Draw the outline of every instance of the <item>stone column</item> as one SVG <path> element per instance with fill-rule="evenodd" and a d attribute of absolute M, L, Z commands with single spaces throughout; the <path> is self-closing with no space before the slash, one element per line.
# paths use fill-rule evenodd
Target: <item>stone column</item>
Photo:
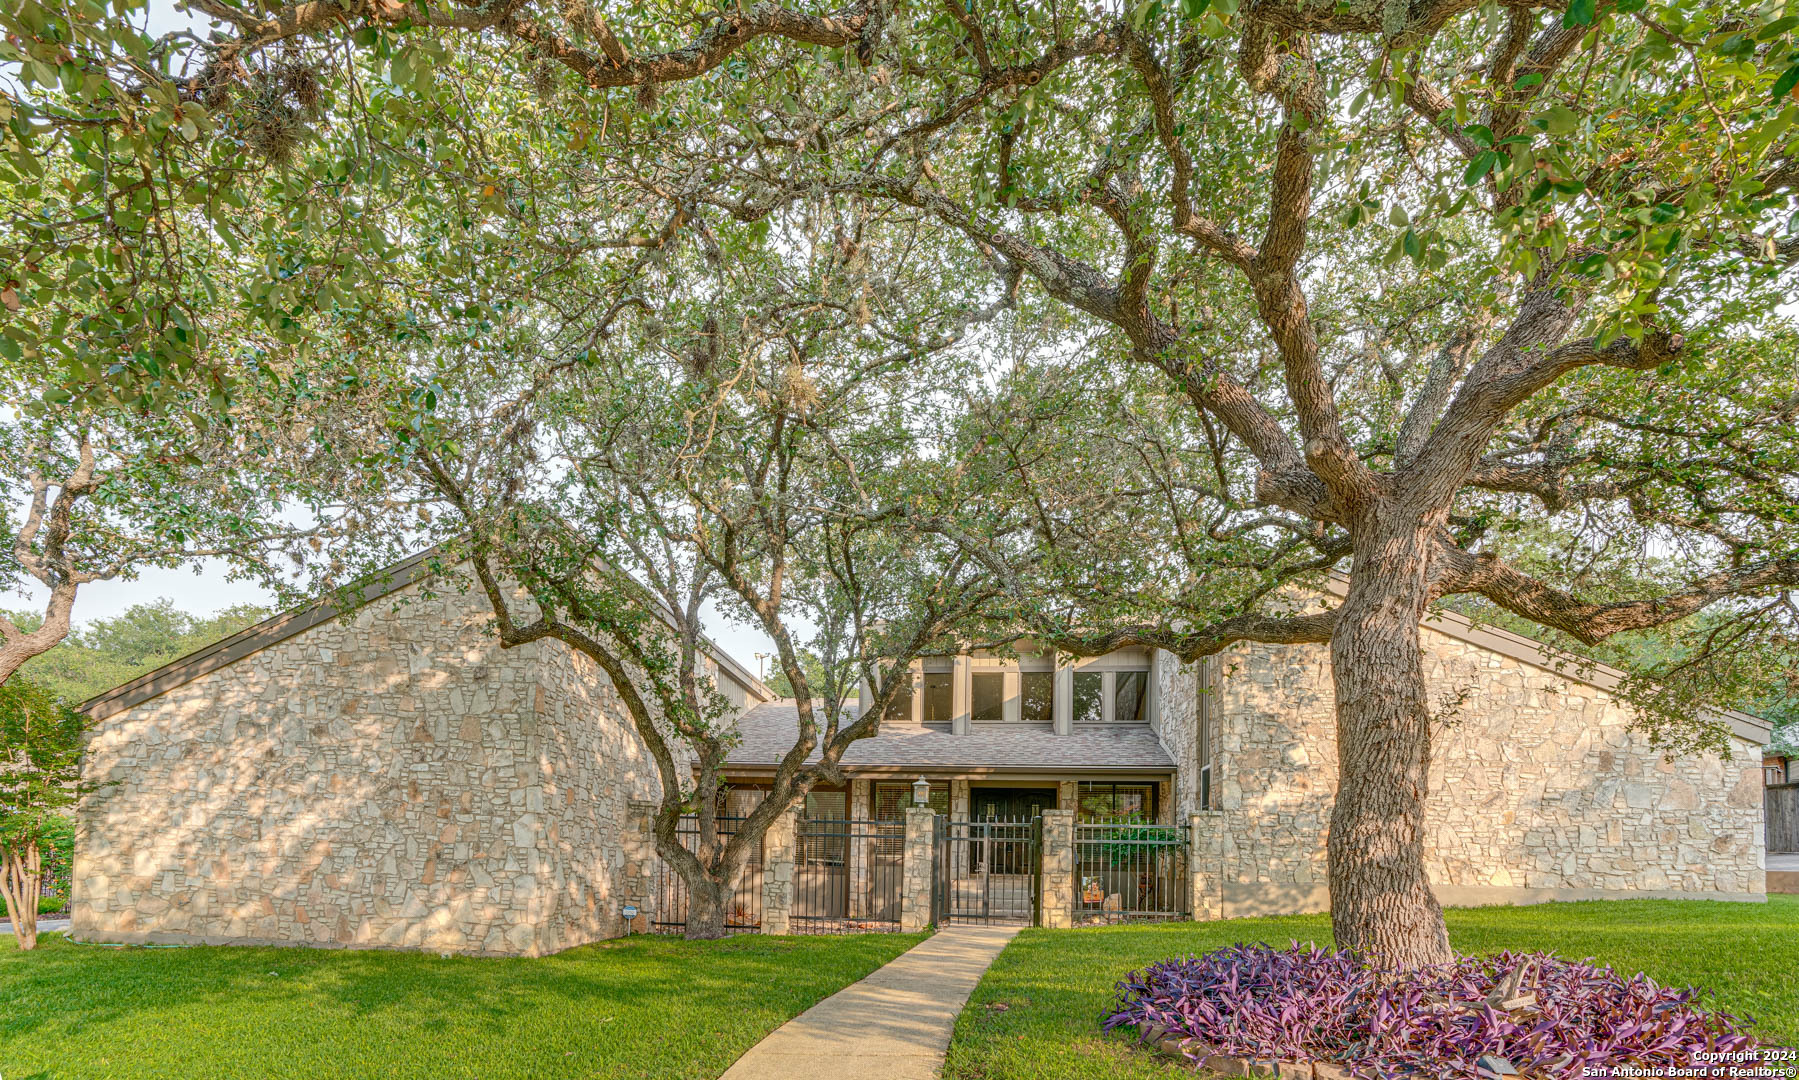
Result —
<path fill-rule="evenodd" d="M 1037 925 L 1049 928 L 1067 928 L 1072 926 L 1076 895 L 1074 837 L 1075 811 L 1058 809 L 1044 811 L 1042 818 L 1042 898 Z"/>
<path fill-rule="evenodd" d="M 1074 811 L 1079 812 L 1079 781 L 1065 780 L 1058 783 L 1058 809 Z"/>
<path fill-rule="evenodd" d="M 1196 922 L 1223 919 L 1222 896 L 1223 872 L 1222 868 L 1225 811 L 1205 811 L 1189 815 L 1190 838 L 1189 865 L 1190 904 L 1192 917 Z"/>
<path fill-rule="evenodd" d="M 905 832 L 902 856 L 901 932 L 918 932 L 930 926 L 933 920 L 934 840 L 935 813 L 928 807 L 911 806 L 905 811 Z"/>
<path fill-rule="evenodd" d="M 849 822 L 844 825 L 847 869 L 847 916 L 852 919 L 865 917 L 869 888 L 870 867 L 868 862 L 869 840 L 865 838 L 858 842 L 855 822 L 866 822 L 872 818 L 870 781 L 863 779 L 850 780 L 849 807 L 847 813 Z"/>
<path fill-rule="evenodd" d="M 966 821 L 971 819 L 971 793 L 969 780 L 962 778 L 953 778 L 950 782 L 950 812 L 949 816 L 952 821 Z"/>
<path fill-rule="evenodd" d="M 617 903 L 608 920 L 616 927 L 611 936 L 626 933 L 643 933 L 649 930 L 656 900 L 655 881 L 659 863 L 653 832 L 653 821 L 657 803 L 629 799 L 620 841 L 622 860 L 617 882 Z M 622 918 L 622 907 L 627 904 L 635 905 L 640 913 L 627 927 Z"/>
<path fill-rule="evenodd" d="M 787 936 L 791 931 L 791 915 L 794 899 L 797 810 L 778 815 L 766 830 L 764 844 L 762 933 Z"/>

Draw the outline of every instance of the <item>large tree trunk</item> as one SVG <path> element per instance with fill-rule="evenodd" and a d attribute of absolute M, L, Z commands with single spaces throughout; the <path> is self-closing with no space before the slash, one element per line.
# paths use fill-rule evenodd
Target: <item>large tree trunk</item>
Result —
<path fill-rule="evenodd" d="M 699 884 L 689 883 L 689 901 L 684 936 L 691 940 L 715 940 L 726 936 L 726 919 L 734 889 L 709 879 Z"/>
<path fill-rule="evenodd" d="M 1337 945 L 1358 951 L 1384 967 L 1408 970 L 1452 959 L 1441 909 L 1431 889 L 1424 866 L 1424 822 L 1430 755 L 1430 718 L 1419 631 L 1427 600 L 1429 530 L 1414 523 L 1375 522 L 1357 538 L 1352 581 L 1333 630 L 1331 657 L 1336 699 L 1339 784 L 1332 813 L 1328 847 L 1332 922 Z"/>
<path fill-rule="evenodd" d="M 37 845 L 33 842 L 18 849 L 7 848 L 0 852 L 0 894 L 12 923 L 17 947 L 22 950 L 34 949 L 37 942 L 38 905 L 42 895 L 42 871 L 41 854 Z"/>

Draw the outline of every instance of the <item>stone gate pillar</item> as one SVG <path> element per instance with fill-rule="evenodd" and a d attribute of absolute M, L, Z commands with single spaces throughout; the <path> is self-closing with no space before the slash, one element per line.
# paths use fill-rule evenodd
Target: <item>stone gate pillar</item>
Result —
<path fill-rule="evenodd" d="M 791 931 L 791 915 L 794 897 L 796 833 L 798 808 L 777 816 L 766 830 L 764 843 L 762 933 L 787 936 Z"/>
<path fill-rule="evenodd" d="M 1042 892 L 1041 907 L 1037 914 L 1037 925 L 1048 928 L 1067 928 L 1073 925 L 1076 895 L 1074 836 L 1075 811 L 1071 809 L 1045 810 L 1042 815 Z"/>
<path fill-rule="evenodd" d="M 867 830 L 869 826 L 855 823 L 865 823 L 873 817 L 870 780 L 862 779 L 851 780 L 849 804 L 844 830 L 845 859 L 847 866 L 847 894 L 846 911 L 849 918 L 858 920 L 867 916 L 867 903 L 870 891 L 871 868 L 869 862 L 869 854 L 874 841 L 871 835 L 858 835 L 859 830 Z"/>
<path fill-rule="evenodd" d="M 936 814 L 928 807 L 911 806 L 905 812 L 905 831 L 902 855 L 901 931 L 906 932 L 922 931 L 933 922 L 934 838 Z"/>
<path fill-rule="evenodd" d="M 1204 811 L 1190 815 L 1189 881 L 1191 916 L 1196 921 L 1216 920 L 1223 918 L 1222 903 L 1223 869 L 1222 865 L 1224 821 L 1225 811 Z"/>

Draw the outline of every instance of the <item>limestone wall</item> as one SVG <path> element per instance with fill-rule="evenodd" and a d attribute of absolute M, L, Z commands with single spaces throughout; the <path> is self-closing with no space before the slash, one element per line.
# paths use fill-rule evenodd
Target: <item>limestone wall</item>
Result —
<path fill-rule="evenodd" d="M 1689 755 L 1670 762 L 1627 729 L 1631 712 L 1606 691 L 1426 628 L 1433 706 L 1446 716 L 1434 739 L 1427 858 L 1438 896 L 1448 906 L 1627 896 L 1759 900 L 1764 891 L 1759 768 L 1746 743 L 1731 761 Z M 1221 814 L 1223 906 L 1226 917 L 1322 909 L 1328 906 L 1325 842 L 1336 779 L 1333 697 L 1326 646 L 1244 645 L 1225 653 L 1221 665 L 1215 799 Z"/>
<path fill-rule="evenodd" d="M 1197 665 L 1181 663 L 1172 653 L 1158 651 L 1154 665 L 1158 706 L 1155 733 L 1177 768 L 1172 800 L 1163 792 L 1162 815 L 1166 823 L 1185 822 L 1191 814 L 1199 810 L 1199 725 L 1201 718 Z"/>
<path fill-rule="evenodd" d="M 83 799 L 79 812 L 72 931 L 81 940 L 251 942 L 537 955 L 619 932 L 614 883 L 626 864 L 620 841 L 628 799 L 656 797 L 656 777 L 603 674 L 556 643 L 501 650 L 486 627 L 490 615 L 481 599 L 443 582 L 407 587 L 364 606 L 348 621 L 330 620 L 101 721 L 89 743 L 85 778 L 105 786 Z"/>

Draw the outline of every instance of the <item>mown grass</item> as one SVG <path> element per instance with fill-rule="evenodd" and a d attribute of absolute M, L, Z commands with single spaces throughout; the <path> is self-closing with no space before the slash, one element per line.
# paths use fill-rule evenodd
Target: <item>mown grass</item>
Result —
<path fill-rule="evenodd" d="M 0 937 L 0 1075 L 8 1080 L 80 1078 L 469 1078 L 602 1078 L 711 1080 L 772 1029 L 919 942 L 920 935 L 875 935 L 834 938 L 739 937 L 711 943 L 637 936 L 538 959 L 444 958 L 416 953 L 225 947 L 107 949 L 47 935 L 34 953 L 24 953 Z"/>
<path fill-rule="evenodd" d="M 1239 942 L 1331 941 L 1327 915 L 1070 930 L 1024 930 L 994 962 L 959 1018 L 945 1073 L 946 1080 L 1171 1080 L 1182 1072 L 1135 1049 L 1122 1037 L 1101 1037 L 1098 1024 L 1112 1000 L 1114 983 L 1125 973 L 1158 960 Z M 1799 896 L 1774 896 L 1767 905 L 1690 901 L 1618 901 L 1452 910 L 1446 913 L 1453 945 L 1461 951 L 1548 950 L 1576 960 L 1591 957 L 1624 972 L 1644 971 L 1665 984 L 1697 986 L 1714 992 L 1717 1007 L 1754 1019 L 1758 1036 L 1781 1046 L 1799 1043 Z"/>

